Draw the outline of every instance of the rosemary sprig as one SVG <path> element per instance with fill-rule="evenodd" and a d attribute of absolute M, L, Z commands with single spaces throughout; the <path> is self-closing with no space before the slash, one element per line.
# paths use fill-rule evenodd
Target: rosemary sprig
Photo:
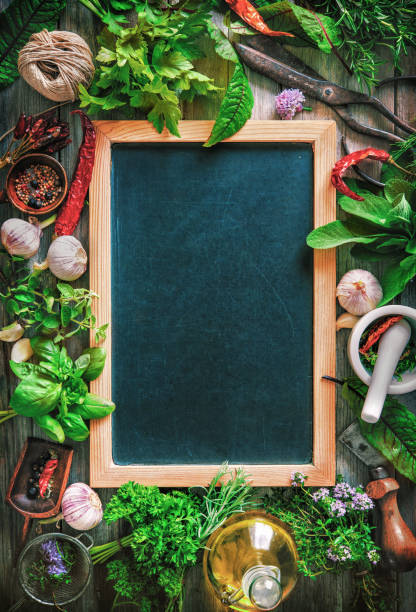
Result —
<path fill-rule="evenodd" d="M 203 506 L 206 512 L 201 512 L 200 525 L 198 531 L 198 536 L 202 542 L 208 538 L 227 518 L 236 513 L 241 513 L 255 508 L 259 505 L 255 499 L 255 493 L 248 480 L 249 476 L 242 468 L 238 468 L 234 471 L 228 467 L 228 463 L 224 463 L 219 471 L 212 481 L 203 498 Z M 225 476 L 230 478 L 218 488 L 216 487 Z"/>

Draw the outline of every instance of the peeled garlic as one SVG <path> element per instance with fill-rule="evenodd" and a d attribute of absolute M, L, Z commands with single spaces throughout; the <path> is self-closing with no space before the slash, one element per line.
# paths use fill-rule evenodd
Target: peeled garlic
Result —
<path fill-rule="evenodd" d="M 48 251 L 46 260 L 42 263 L 33 265 L 35 269 L 45 269 L 49 267 L 50 271 L 58 278 L 65 281 L 72 281 L 78 279 L 86 271 L 88 258 L 86 253 L 80 242 L 75 237 L 64 235 L 56 238 L 51 244 Z"/>
<path fill-rule="evenodd" d="M 349 329 L 353 328 L 355 324 L 360 318 L 360 317 L 351 314 L 347 312 L 342 314 L 341 314 L 336 321 L 336 331 L 338 331 L 343 328 L 347 328 Z"/>
<path fill-rule="evenodd" d="M 377 307 L 383 296 L 382 288 L 374 275 L 365 270 L 359 269 L 355 269 L 348 272 L 342 277 L 338 284 L 336 292 L 340 305 L 348 312 L 354 315 L 362 315 Z"/>
<path fill-rule="evenodd" d="M 40 226 L 34 221 L 29 223 L 21 219 L 16 218 L 12 218 L 5 221 L 1 227 L 1 243 L 10 255 L 22 256 L 25 260 L 36 254 L 39 248 L 42 231 Z M 28 219 L 33 219 L 33 217 Z"/>
<path fill-rule="evenodd" d="M 33 354 L 33 350 L 31 346 L 30 339 L 26 338 L 22 338 L 16 342 L 13 346 L 11 352 L 11 360 L 15 362 L 24 362 L 31 358 Z"/>
<path fill-rule="evenodd" d="M 0 331 L 0 340 L 8 342 L 14 342 L 18 340 L 22 337 L 24 333 L 24 329 L 18 322 L 14 322 L 8 326 L 4 327 Z"/>

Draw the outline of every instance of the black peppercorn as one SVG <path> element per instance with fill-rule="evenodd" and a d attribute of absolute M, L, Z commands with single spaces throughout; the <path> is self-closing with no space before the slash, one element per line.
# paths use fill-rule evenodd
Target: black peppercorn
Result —
<path fill-rule="evenodd" d="M 32 486 L 32 487 L 29 488 L 27 493 L 28 497 L 32 499 L 36 498 L 38 490 L 37 489 L 37 488 Z"/>
<path fill-rule="evenodd" d="M 32 187 L 36 189 L 37 187 L 38 189 L 39 183 L 36 179 L 32 179 L 30 183 Z"/>
<path fill-rule="evenodd" d="M 33 463 L 35 464 L 31 464 L 33 465 L 31 466 L 33 471 L 35 472 L 38 471 L 38 467 L 39 467 L 37 463 Z"/>

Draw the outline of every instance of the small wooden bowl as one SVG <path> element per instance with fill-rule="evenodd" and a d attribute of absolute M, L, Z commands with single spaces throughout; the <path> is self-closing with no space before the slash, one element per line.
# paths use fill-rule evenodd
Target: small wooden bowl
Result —
<path fill-rule="evenodd" d="M 20 158 L 9 170 L 6 180 L 6 193 L 8 198 L 14 206 L 23 212 L 33 215 L 42 215 L 50 212 L 56 209 L 62 202 L 66 196 L 68 188 L 68 182 L 65 170 L 61 164 L 53 157 L 45 154 L 29 154 Z M 17 195 L 15 187 L 15 179 L 19 174 L 32 164 L 40 165 L 46 165 L 52 168 L 58 175 L 61 182 L 62 191 L 58 198 L 50 204 L 39 209 L 35 209 L 22 202 Z"/>

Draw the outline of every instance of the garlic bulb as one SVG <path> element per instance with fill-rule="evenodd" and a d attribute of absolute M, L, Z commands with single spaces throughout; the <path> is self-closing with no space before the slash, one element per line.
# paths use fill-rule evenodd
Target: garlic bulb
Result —
<path fill-rule="evenodd" d="M 33 350 L 31 346 L 30 339 L 26 338 L 22 338 L 16 342 L 13 346 L 11 352 L 11 360 L 18 363 L 26 361 L 31 358 L 33 354 Z"/>
<path fill-rule="evenodd" d="M 25 260 L 36 254 L 39 248 L 42 231 L 40 227 L 37 223 L 28 222 L 16 218 L 12 218 L 5 221 L 1 227 L 1 243 L 10 255 L 22 256 Z"/>
<path fill-rule="evenodd" d="M 64 235 L 56 238 L 51 244 L 48 251 L 46 260 L 40 264 L 34 264 L 34 269 L 45 269 L 49 267 L 50 271 L 58 278 L 65 281 L 72 281 L 78 279 L 86 271 L 88 258 L 86 253 L 80 242 L 75 237 Z"/>
<path fill-rule="evenodd" d="M 353 328 L 355 324 L 360 318 L 358 316 L 345 312 L 338 317 L 336 321 L 336 331 L 338 332 L 339 330 L 344 328 L 351 329 Z"/>
<path fill-rule="evenodd" d="M 0 340 L 8 342 L 14 342 L 18 340 L 23 337 L 24 332 L 24 328 L 16 321 L 11 324 L 5 327 L 0 330 Z"/>
<path fill-rule="evenodd" d="M 376 277 L 368 271 L 359 269 L 355 269 L 348 272 L 342 277 L 338 284 L 336 292 L 340 305 L 348 312 L 354 315 L 362 315 L 377 307 L 383 296 L 382 289 Z"/>
<path fill-rule="evenodd" d="M 67 523 L 73 528 L 79 530 L 87 530 L 96 526 L 101 522 L 103 514 L 102 504 L 96 492 L 92 490 L 89 486 L 83 483 L 74 483 L 66 489 L 62 499 L 62 516 Z"/>

